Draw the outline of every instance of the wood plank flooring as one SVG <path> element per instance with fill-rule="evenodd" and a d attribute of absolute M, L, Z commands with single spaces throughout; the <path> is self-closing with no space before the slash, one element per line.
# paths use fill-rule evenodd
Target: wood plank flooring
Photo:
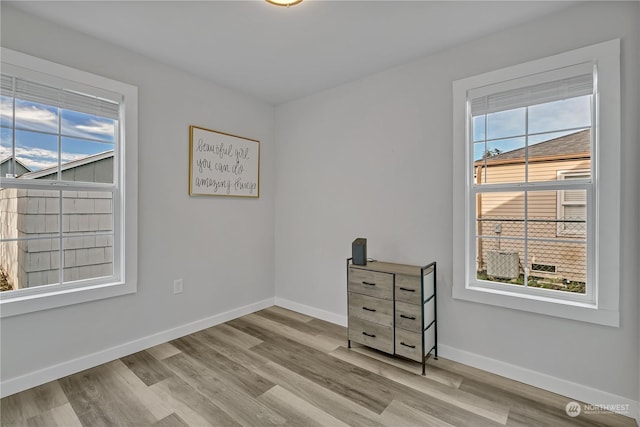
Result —
<path fill-rule="evenodd" d="M 571 399 L 538 389 L 441 358 L 428 361 L 427 376 L 420 376 L 420 364 L 388 356 L 356 344 L 350 349 L 346 348 L 346 329 L 323 321 L 277 307 L 271 308 L 249 315 L 2 399 L 0 408 L 2 426 L 128 426 L 214 426 L 394 426 L 467 426 L 471 427 L 494 426 L 580 426 L 637 427 L 634 419 L 612 414 L 583 414 L 571 419 L 565 412 L 565 406 Z"/>

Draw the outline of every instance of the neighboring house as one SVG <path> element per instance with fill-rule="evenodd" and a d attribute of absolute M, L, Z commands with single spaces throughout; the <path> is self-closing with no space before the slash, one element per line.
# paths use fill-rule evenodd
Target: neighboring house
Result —
<path fill-rule="evenodd" d="M 67 181 L 77 181 L 90 182 L 113 183 L 113 151 L 111 150 L 61 164 L 62 180 Z M 57 166 L 55 166 L 26 174 L 20 177 L 26 179 L 56 179 Z"/>
<path fill-rule="evenodd" d="M 23 163 L 17 159 L 13 162 L 10 161 L 14 158 L 10 156 L 0 161 L 0 177 L 12 177 L 10 176 L 19 177 L 22 175 L 32 171 Z M 15 168 L 15 170 L 11 169 Z"/>
<path fill-rule="evenodd" d="M 112 274 L 113 265 L 112 210 L 111 192 L 93 192 L 63 191 L 62 213 L 57 191 L 42 190 L 0 189 L 0 208 L 6 215 L 0 226 L 0 233 L 3 237 L 34 238 L 39 239 L 7 242 L 0 246 L 0 269 L 5 271 L 9 283 L 14 289 L 18 289 L 56 283 L 60 280 L 60 265 L 59 252 L 55 250 L 60 243 L 60 226 L 63 233 L 62 243 L 64 250 L 63 281 L 71 281 L 99 277 Z M 69 162 L 61 165 L 62 179 L 70 181 L 101 182 L 113 182 L 113 150 Z M 57 166 L 37 171 L 21 174 L 20 179 L 56 179 Z M 104 232 L 104 235 L 95 235 L 95 232 Z"/>
<path fill-rule="evenodd" d="M 526 204 L 522 193 L 481 193 L 477 200 L 477 217 L 478 237 L 478 247 L 477 270 L 491 276 L 511 278 L 523 272 L 524 267 L 528 267 L 530 276 L 579 282 L 586 282 L 586 193 L 581 190 L 549 191 L 542 190 L 529 193 Z M 590 130 L 585 130 L 536 144 L 528 147 L 528 181 L 543 181 L 586 178 L 590 177 Z M 475 182 L 489 184 L 525 181 L 524 148 L 511 151 L 492 155 L 488 153 L 484 158 L 475 162 Z M 529 237 L 540 239 L 530 241 L 527 260 L 523 259 L 525 253 L 521 238 L 524 234 L 524 219 L 525 205 L 528 213 L 527 233 Z"/>

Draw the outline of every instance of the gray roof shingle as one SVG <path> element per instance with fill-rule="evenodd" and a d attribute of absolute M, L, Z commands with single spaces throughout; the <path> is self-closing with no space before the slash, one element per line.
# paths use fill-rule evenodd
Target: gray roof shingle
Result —
<path fill-rule="evenodd" d="M 586 129 L 581 131 L 528 146 L 528 154 L 529 160 L 533 160 L 543 158 L 565 158 L 588 157 L 590 154 L 590 129 Z M 524 160 L 525 148 L 518 149 L 491 156 L 486 159 L 487 164 L 507 162 L 511 161 Z M 484 163 L 484 159 L 476 161 L 476 164 Z"/>

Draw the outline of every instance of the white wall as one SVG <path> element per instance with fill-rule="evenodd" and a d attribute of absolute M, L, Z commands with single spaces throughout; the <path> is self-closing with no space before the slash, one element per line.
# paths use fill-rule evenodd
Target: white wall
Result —
<path fill-rule="evenodd" d="M 640 49 L 640 3 L 587 3 L 538 20 L 342 86 L 276 108 L 276 297 L 280 303 L 345 322 L 346 316 L 346 282 L 345 259 L 350 256 L 350 243 L 357 237 L 368 237 L 368 255 L 380 259 L 416 264 L 437 260 L 439 268 L 439 336 L 443 355 L 462 360 L 567 394 L 606 403 L 634 403 L 638 397 L 638 260 L 639 247 L 637 213 L 640 179 L 637 164 L 640 154 L 638 119 L 640 111 L 637 100 L 640 65 L 636 52 Z M 622 41 L 622 191 L 621 328 L 611 328 L 451 299 L 452 263 L 452 247 L 452 84 L 454 80 L 620 37 Z"/>
<path fill-rule="evenodd" d="M 24 14 L 2 4 L 2 46 L 135 85 L 139 87 L 139 237 L 138 294 L 2 319 L 1 374 L 5 395 L 11 389 L 72 368 L 98 362 L 105 357 L 116 357 L 139 346 L 224 318 L 230 310 L 237 313 L 273 302 L 274 290 L 273 223 L 274 148 L 273 144 L 274 108 L 268 104 L 215 85 L 103 42 Z M 188 197 L 188 131 L 190 123 L 243 136 L 261 141 L 261 197 L 257 199 L 206 197 Z M 173 296 L 172 285 L 174 278 L 184 278 L 184 293 Z"/>

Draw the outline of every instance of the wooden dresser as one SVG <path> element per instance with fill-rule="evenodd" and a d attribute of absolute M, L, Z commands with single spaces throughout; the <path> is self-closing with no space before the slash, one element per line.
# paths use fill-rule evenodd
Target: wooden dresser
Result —
<path fill-rule="evenodd" d="M 350 349 L 352 341 L 387 353 L 404 357 L 422 364 L 422 374 L 425 375 L 425 362 L 432 350 L 437 360 L 436 281 L 436 263 L 432 262 L 424 267 L 376 261 L 369 262 L 365 265 L 353 265 L 350 257 L 347 261 L 348 315 L 348 345 Z"/>

